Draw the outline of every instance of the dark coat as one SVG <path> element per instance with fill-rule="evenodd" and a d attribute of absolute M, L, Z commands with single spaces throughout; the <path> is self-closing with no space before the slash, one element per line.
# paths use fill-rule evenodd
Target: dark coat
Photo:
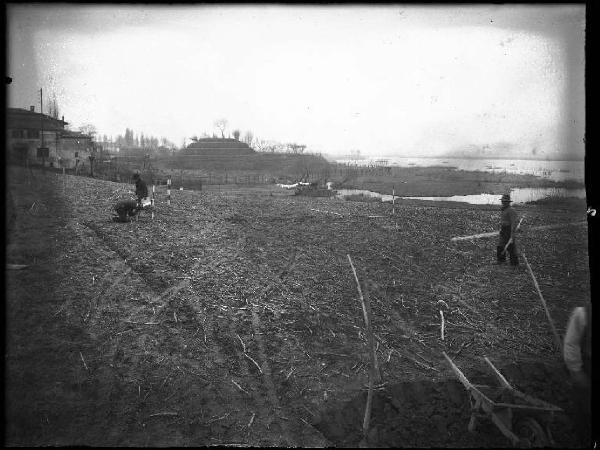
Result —
<path fill-rule="evenodd" d="M 135 183 L 135 193 L 139 201 L 143 198 L 149 197 L 148 196 L 148 189 L 146 184 L 140 177 Z"/>

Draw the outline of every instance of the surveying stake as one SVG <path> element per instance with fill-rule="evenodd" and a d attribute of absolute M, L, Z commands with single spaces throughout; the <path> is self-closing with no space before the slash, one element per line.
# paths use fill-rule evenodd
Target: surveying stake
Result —
<path fill-rule="evenodd" d="M 171 179 L 170 176 L 167 180 L 167 205 L 169 205 L 170 207 L 171 201 Z"/>
<path fill-rule="evenodd" d="M 155 190 L 155 186 L 153 183 L 152 188 L 151 205 L 151 218 L 154 219 L 154 206 Z"/>

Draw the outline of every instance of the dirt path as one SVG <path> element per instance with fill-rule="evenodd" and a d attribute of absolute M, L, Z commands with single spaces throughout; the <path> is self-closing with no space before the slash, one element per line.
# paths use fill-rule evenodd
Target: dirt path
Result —
<path fill-rule="evenodd" d="M 450 237 L 495 229 L 496 209 L 458 209 L 409 205 L 399 206 L 397 218 L 390 218 L 387 206 L 244 192 L 174 192 L 172 207 L 167 207 L 159 190 L 155 220 L 144 214 L 137 223 L 119 224 L 110 221 L 110 207 L 125 185 L 80 177 L 39 174 L 29 185 L 24 172 L 14 171 L 9 179 L 18 212 L 18 227 L 6 250 L 10 262 L 30 264 L 29 269 L 7 273 L 7 444 L 12 445 L 122 445 L 180 446 L 226 444 L 299 446 L 354 445 L 352 430 L 343 427 L 343 440 L 322 421 L 340 412 L 350 419 L 362 407 L 368 364 L 361 311 L 346 255 L 351 254 L 372 301 L 379 359 L 390 398 L 396 398 L 393 387 L 402 383 L 443 381 L 453 377 L 440 354 L 446 350 L 465 369 L 477 367 L 481 355 L 488 354 L 501 366 L 528 358 L 553 365 L 552 338 L 526 269 L 492 266 L 490 242 L 450 243 Z M 575 227 L 523 234 L 520 243 L 525 249 L 560 331 L 571 308 L 589 296 L 585 229 Z M 572 221 L 573 211 L 531 207 L 526 210 L 531 224 Z M 470 441 L 459 434 L 414 442 L 465 445 Z M 440 340 L 439 301 L 446 303 L 447 338 Z M 403 415 L 382 403 L 373 419 Z M 395 434 L 387 431 L 373 440 L 389 446 Z M 420 399 L 431 408 L 444 406 L 441 393 L 438 403 Z M 464 411 L 456 416 L 456 431 L 463 426 Z M 563 430 L 562 443 L 571 431 Z"/>

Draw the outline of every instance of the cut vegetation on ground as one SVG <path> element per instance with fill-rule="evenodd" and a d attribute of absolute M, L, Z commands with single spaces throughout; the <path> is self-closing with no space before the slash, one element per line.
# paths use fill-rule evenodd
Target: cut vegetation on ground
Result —
<path fill-rule="evenodd" d="M 484 368 L 482 357 L 487 355 L 518 389 L 569 410 L 570 388 L 553 345 L 552 332 L 527 268 L 494 265 L 496 238 L 452 242 L 450 238 L 497 230 L 498 207 L 396 202 L 394 218 L 389 203 L 303 197 L 278 188 L 172 192 L 172 205 L 167 207 L 164 187 L 158 188 L 154 219 L 147 213 L 129 224 L 111 222 L 112 206 L 128 185 L 107 181 L 35 171 L 32 177 L 16 167 L 9 174 L 9 186 L 17 208 L 17 226 L 7 243 L 7 262 L 30 265 L 25 270 L 7 271 L 6 438 L 7 445 L 72 445 L 181 446 L 225 444 L 300 446 L 355 446 L 360 442 L 370 363 L 362 311 L 347 254 L 351 257 L 371 306 L 377 355 L 383 380 L 374 397 L 369 445 L 388 446 L 506 446 L 510 444 L 492 424 L 482 424 L 474 435 L 467 432 L 469 409 L 467 392 L 459 385 L 443 357 L 443 350 L 470 376 Z M 525 251 L 558 330 L 562 335 L 571 309 L 590 298 L 584 201 L 575 200 L 555 206 L 551 203 L 517 206 L 518 213 L 527 213 L 517 244 Z M 552 435 L 560 446 L 576 447 L 572 423 L 567 416 L 558 418 Z M 578 222 L 582 223 L 527 232 L 534 226 Z M 440 309 L 445 317 L 444 340 L 440 333 Z"/>

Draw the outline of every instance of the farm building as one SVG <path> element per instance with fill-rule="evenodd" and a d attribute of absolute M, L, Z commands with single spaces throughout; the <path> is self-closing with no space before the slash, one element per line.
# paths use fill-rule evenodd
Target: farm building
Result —
<path fill-rule="evenodd" d="M 73 168 L 81 162 L 86 161 L 95 148 L 91 136 L 67 130 L 65 126 L 69 124 L 62 119 L 56 119 L 47 115 L 36 112 L 33 106 L 28 110 L 17 108 L 7 108 L 6 130 L 8 157 L 10 161 L 21 163 L 28 161 L 32 163 L 40 163 L 42 160 L 37 148 L 43 147 L 48 148 L 48 154 L 45 159 L 47 163 L 55 167 Z"/>
<path fill-rule="evenodd" d="M 245 143 L 235 139 L 225 138 L 202 138 L 188 145 L 181 153 L 185 155 L 210 156 L 234 156 L 255 154 L 255 151 Z"/>

